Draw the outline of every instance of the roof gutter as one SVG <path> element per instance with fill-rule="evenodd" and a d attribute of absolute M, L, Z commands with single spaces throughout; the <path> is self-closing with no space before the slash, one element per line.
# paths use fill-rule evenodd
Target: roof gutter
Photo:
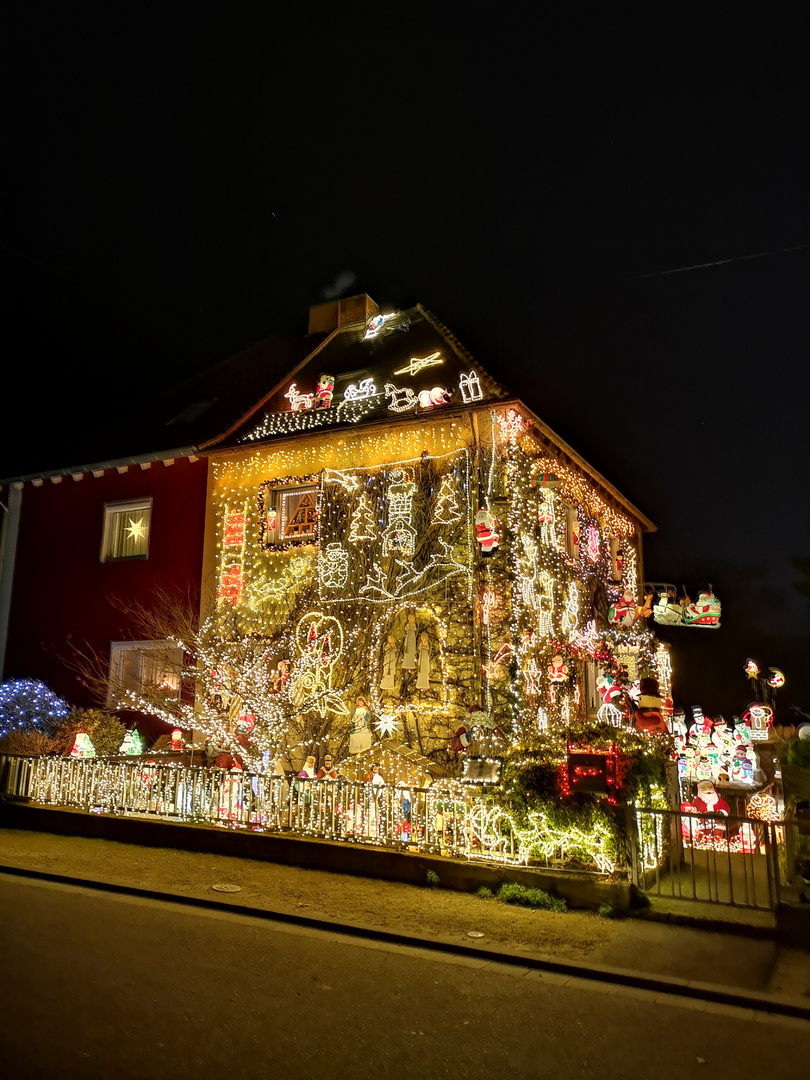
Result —
<path fill-rule="evenodd" d="M 21 475 L 0 480 L 0 485 L 21 485 L 27 482 L 41 481 L 47 479 L 57 482 L 68 476 L 75 477 L 88 473 L 101 473 L 109 469 L 122 469 L 135 465 L 145 465 L 160 461 L 170 462 L 177 458 L 196 458 L 200 451 L 195 445 L 158 452 L 131 456 L 54 470 L 50 470 Z"/>

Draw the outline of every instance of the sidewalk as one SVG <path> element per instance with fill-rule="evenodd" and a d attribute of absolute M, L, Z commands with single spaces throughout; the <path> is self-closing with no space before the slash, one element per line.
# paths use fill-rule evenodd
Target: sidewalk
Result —
<path fill-rule="evenodd" d="M 572 911 L 564 914 L 510 907 L 470 894 L 281 865 L 239 857 L 182 851 L 23 830 L 0 829 L 0 864 L 5 867 L 169 895 L 211 905 L 223 904 L 254 913 L 276 913 L 282 917 L 319 922 L 350 932 L 403 935 L 456 949 L 478 948 L 505 957 L 520 956 L 534 961 L 575 965 L 592 978 L 616 979 L 618 972 L 668 981 L 676 992 L 687 985 L 709 984 L 713 989 L 749 993 L 761 998 L 798 1006 L 810 1013 L 810 956 L 777 944 L 768 925 L 727 927 L 724 933 L 670 924 L 645 916 L 608 920 L 590 912 Z M 217 892 L 215 885 L 237 886 L 238 891 Z M 690 904 L 698 910 L 708 905 Z"/>

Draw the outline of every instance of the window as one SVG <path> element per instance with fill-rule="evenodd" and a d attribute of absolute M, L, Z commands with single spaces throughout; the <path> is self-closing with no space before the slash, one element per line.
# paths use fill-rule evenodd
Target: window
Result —
<path fill-rule="evenodd" d="M 183 653 L 181 648 L 168 641 L 111 642 L 111 648 L 107 707 L 125 707 L 127 691 L 145 695 L 154 700 L 162 697 L 168 701 L 180 698 Z"/>
<path fill-rule="evenodd" d="M 266 548 L 311 543 L 317 538 L 318 488 L 316 484 L 289 486 L 279 483 L 268 482 L 261 485 L 259 492 L 260 514 L 260 546 Z"/>
<path fill-rule="evenodd" d="M 101 562 L 131 559 L 144 559 L 148 557 L 152 504 L 151 497 L 138 500 L 104 504 L 104 524 L 101 557 Z"/>

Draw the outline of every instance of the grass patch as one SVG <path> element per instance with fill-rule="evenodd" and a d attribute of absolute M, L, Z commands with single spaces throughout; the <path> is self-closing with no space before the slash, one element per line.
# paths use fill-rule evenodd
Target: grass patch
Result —
<path fill-rule="evenodd" d="M 553 896 L 541 889 L 526 887 L 516 883 L 504 883 L 500 888 L 497 894 L 497 899 L 503 903 L 538 909 L 543 909 L 558 912 L 564 912 L 568 909 L 564 899 Z"/>

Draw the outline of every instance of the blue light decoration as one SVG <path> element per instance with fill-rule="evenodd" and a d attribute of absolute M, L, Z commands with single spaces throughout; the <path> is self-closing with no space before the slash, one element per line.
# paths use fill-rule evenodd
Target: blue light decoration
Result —
<path fill-rule="evenodd" d="M 68 704 L 40 681 L 31 679 L 18 679 L 0 683 L 0 736 L 4 736 L 13 731 L 37 731 L 47 735 L 53 734 L 58 720 L 67 716 L 70 711 Z"/>

